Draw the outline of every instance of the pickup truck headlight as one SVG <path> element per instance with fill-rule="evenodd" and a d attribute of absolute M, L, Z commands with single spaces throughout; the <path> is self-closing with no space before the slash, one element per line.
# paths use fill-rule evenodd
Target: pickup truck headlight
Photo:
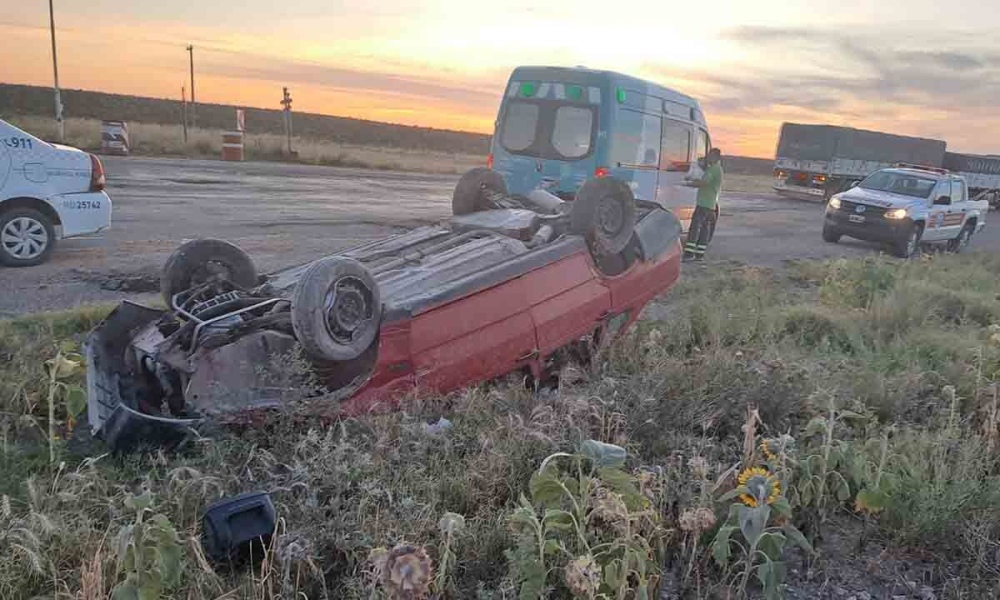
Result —
<path fill-rule="evenodd" d="M 889 210 L 885 212 L 885 218 L 890 219 L 897 220 L 906 218 L 908 215 L 908 209 L 904 208 L 895 209 Z"/>
<path fill-rule="evenodd" d="M 829 207 L 833 209 L 840 209 L 841 205 L 841 200 L 837 197 L 835 196 L 830 199 L 829 203 Z"/>

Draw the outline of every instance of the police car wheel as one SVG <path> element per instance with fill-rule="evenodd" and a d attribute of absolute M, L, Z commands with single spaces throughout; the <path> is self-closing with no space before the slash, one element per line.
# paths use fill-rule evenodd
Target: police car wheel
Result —
<path fill-rule="evenodd" d="M 823 240 L 828 243 L 837 243 L 841 239 L 842 235 L 839 231 L 828 226 L 824 226 L 822 233 Z"/>
<path fill-rule="evenodd" d="M 918 253 L 920 249 L 922 234 L 922 228 L 917 224 L 912 224 L 904 237 L 894 245 L 893 250 L 894 254 L 900 258 L 910 258 Z"/>
<path fill-rule="evenodd" d="M 16 208 L 0 213 L 0 264 L 12 267 L 24 267 L 37 265 L 45 262 L 50 256 L 56 241 L 55 232 L 52 222 L 41 212 L 28 208 Z"/>
<path fill-rule="evenodd" d="M 969 223 L 965 225 L 956 238 L 949 240 L 947 248 L 949 252 L 960 253 L 969 247 L 973 233 L 973 225 Z"/>

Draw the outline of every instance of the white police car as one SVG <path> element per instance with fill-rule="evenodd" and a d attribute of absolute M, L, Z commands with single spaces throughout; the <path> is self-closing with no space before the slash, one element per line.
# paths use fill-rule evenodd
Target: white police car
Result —
<path fill-rule="evenodd" d="M 898 167 L 878 170 L 854 187 L 831 198 L 826 208 L 823 235 L 825 241 L 835 243 L 844 235 L 864 240 L 889 244 L 895 255 L 906 258 L 915 254 L 922 244 L 932 242 L 946 243 L 950 251 L 959 252 L 968 246 L 973 236 L 984 227 L 990 204 L 986 201 L 969 200 L 967 183 L 964 178 L 938 168 L 902 165 Z"/>
<path fill-rule="evenodd" d="M 97 157 L 74 148 L 45 142 L 0 119 L 0 264 L 11 266 L 30 266 L 46 262 L 59 239 L 95 233 L 110 228 L 112 202 L 104 191 L 105 177 L 103 166 Z"/>

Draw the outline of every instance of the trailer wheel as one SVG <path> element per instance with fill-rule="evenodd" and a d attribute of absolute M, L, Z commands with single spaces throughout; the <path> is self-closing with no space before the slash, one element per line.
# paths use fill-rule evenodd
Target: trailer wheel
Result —
<path fill-rule="evenodd" d="M 215 239 L 197 239 L 183 244 L 170 255 L 162 271 L 160 286 L 162 296 L 168 306 L 172 306 L 171 302 L 175 295 L 197 285 L 203 284 L 215 278 L 227 280 L 240 287 L 248 288 L 257 285 L 258 277 L 254 264 L 248 255 L 238 247 L 226 241 Z"/>
<path fill-rule="evenodd" d="M 315 262 L 303 274 L 291 296 L 291 320 L 296 337 L 310 359 L 325 361 L 347 361 L 359 357 L 370 347 L 377 336 L 381 317 L 381 304 L 379 288 L 369 271 L 358 261 L 345 257 L 333 256 Z"/>
<path fill-rule="evenodd" d="M 490 197 L 491 194 L 507 195 L 507 187 L 501 175 L 495 171 L 481 166 L 468 171 L 462 176 L 457 184 L 453 193 L 453 215 L 458 216 L 498 208 Z"/>
<path fill-rule="evenodd" d="M 595 253 L 603 255 L 619 253 L 626 247 L 633 234 L 636 218 L 635 199 L 629 186 L 621 180 L 611 177 L 605 177 L 587 180 L 579 189 L 572 204 L 570 219 L 570 232 L 584 236 Z"/>

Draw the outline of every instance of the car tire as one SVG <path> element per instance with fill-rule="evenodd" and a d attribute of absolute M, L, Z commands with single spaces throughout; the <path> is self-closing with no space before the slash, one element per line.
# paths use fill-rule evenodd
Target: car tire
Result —
<path fill-rule="evenodd" d="M 636 218 L 635 200 L 632 191 L 626 183 L 613 177 L 604 177 L 586 181 L 577 192 L 571 208 L 570 219 L 570 231 L 585 237 L 595 253 L 603 255 L 615 254 L 622 251 L 628 244 L 633 234 Z"/>
<path fill-rule="evenodd" d="M 321 361 L 348 361 L 359 357 L 371 346 L 379 331 L 382 307 L 378 285 L 368 270 L 358 261 L 345 257 L 333 256 L 316 261 L 303 274 L 291 296 L 291 320 L 296 337 L 309 358 Z"/>
<path fill-rule="evenodd" d="M 14 208 L 0 213 L 0 264 L 11 267 L 25 267 L 39 265 L 48 260 L 56 244 L 55 230 L 52 221 L 42 213 L 30 208 Z"/>
<path fill-rule="evenodd" d="M 971 223 L 966 223 L 956 238 L 948 241 L 947 246 L 947 251 L 954 253 L 960 253 L 966 249 L 971 242 L 972 237 L 974 233 L 974 225 Z"/>
<path fill-rule="evenodd" d="M 919 253 L 923 229 L 920 224 L 915 223 L 910 225 L 905 236 L 893 245 L 892 250 L 894 255 L 900 258 L 910 258 Z"/>
<path fill-rule="evenodd" d="M 839 231 L 833 228 L 828 226 L 823 226 L 822 236 L 823 240 L 828 243 L 838 243 L 843 234 Z"/>
<path fill-rule="evenodd" d="M 168 259 L 162 271 L 160 286 L 162 296 L 168 307 L 172 305 L 172 300 L 175 295 L 201 283 L 208 281 L 212 276 L 221 277 L 242 288 L 254 287 L 258 282 L 258 276 L 253 262 L 245 252 L 236 246 L 226 241 L 214 239 L 197 239 L 184 244 L 174 251 Z"/>
<path fill-rule="evenodd" d="M 498 208 L 484 192 L 488 191 L 506 196 L 507 188 L 502 176 L 497 172 L 487 168 L 480 167 L 469 170 L 461 177 L 454 190 L 452 199 L 453 215 L 458 216 Z"/>

